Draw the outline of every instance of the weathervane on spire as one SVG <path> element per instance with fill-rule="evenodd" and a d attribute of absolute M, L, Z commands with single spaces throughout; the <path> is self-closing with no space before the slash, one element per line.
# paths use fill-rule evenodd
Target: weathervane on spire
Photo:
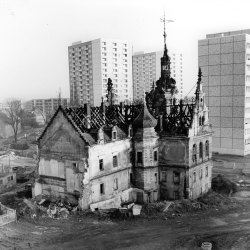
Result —
<path fill-rule="evenodd" d="M 164 39 L 164 51 L 166 48 L 166 38 L 167 34 L 166 36 L 165 25 L 167 21 L 167 23 L 171 22 L 175 22 L 172 20 L 166 20 L 165 17 L 165 10 L 164 13 L 164 18 L 162 19 L 161 17 L 160 21 L 164 23 L 164 35 L 163 33 Z"/>

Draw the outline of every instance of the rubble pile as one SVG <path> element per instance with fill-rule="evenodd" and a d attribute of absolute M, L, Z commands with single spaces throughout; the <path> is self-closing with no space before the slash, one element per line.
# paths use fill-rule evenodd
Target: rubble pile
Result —
<path fill-rule="evenodd" d="M 43 199 L 39 202 L 34 201 L 36 200 L 30 199 L 17 199 L 16 197 L 17 202 L 15 206 L 15 208 L 17 211 L 17 215 L 20 217 L 29 217 L 33 219 L 44 218 L 44 217 L 62 219 L 67 219 L 69 215 L 71 212 L 75 212 L 77 211 L 77 207 L 72 205 L 68 202 L 61 202 L 60 200 L 55 202 L 51 202 L 48 200 Z"/>
<path fill-rule="evenodd" d="M 218 193 L 223 194 L 230 195 L 231 193 L 235 193 L 237 190 L 237 185 L 233 182 L 227 179 L 224 175 L 220 174 L 219 175 L 213 178 L 212 181 L 212 190 Z"/>
<path fill-rule="evenodd" d="M 183 200 L 178 200 L 174 202 L 173 203 L 169 210 L 171 211 L 171 210 L 176 213 L 183 213 L 196 211 L 201 209 L 205 209 L 208 207 L 203 203 L 200 202 L 196 200 L 181 199 Z"/>
<path fill-rule="evenodd" d="M 142 213 L 143 213 L 147 216 L 151 216 L 156 215 L 164 211 L 164 210 L 166 206 L 166 202 L 157 202 L 155 203 L 148 203 L 143 205 L 142 208 Z"/>

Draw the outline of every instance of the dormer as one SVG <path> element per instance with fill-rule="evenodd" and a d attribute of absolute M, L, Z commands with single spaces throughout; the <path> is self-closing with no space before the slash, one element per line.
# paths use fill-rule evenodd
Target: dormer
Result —
<path fill-rule="evenodd" d="M 104 144 L 104 133 L 102 127 L 98 130 L 98 144 Z"/>
<path fill-rule="evenodd" d="M 112 141 L 116 141 L 118 139 L 117 134 L 117 126 L 114 126 L 112 129 Z"/>

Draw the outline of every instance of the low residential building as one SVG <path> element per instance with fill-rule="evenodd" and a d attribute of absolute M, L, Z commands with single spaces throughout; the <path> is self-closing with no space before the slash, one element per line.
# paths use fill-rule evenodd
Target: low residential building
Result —
<path fill-rule="evenodd" d="M 12 172 L 9 167 L 5 166 L 2 163 L 0 166 L 0 189 L 4 188 L 8 188 L 16 184 L 16 173 Z"/>
<path fill-rule="evenodd" d="M 33 197 L 40 198 L 44 196 L 68 200 L 77 204 L 82 208 L 98 208 L 119 207 L 122 202 L 132 201 L 137 202 L 153 202 L 161 199 L 170 200 L 185 198 L 196 198 L 207 192 L 211 187 L 212 164 L 211 139 L 212 130 L 208 120 L 208 110 L 204 101 L 205 95 L 202 89 L 202 74 L 199 72 L 195 97 L 192 101 L 176 100 L 171 94 L 171 90 L 175 88 L 175 81 L 171 78 L 170 59 L 165 45 L 164 55 L 161 59 L 161 76 L 156 85 L 146 97 L 143 105 L 114 105 L 111 100 L 106 107 L 103 102 L 100 107 L 90 107 L 89 103 L 81 107 L 59 107 L 38 140 L 39 164 L 33 188 Z M 112 92 L 107 95 L 112 97 Z"/>
<path fill-rule="evenodd" d="M 58 107 L 60 105 L 64 106 L 68 106 L 69 104 L 69 99 L 67 98 L 49 98 L 47 99 L 33 99 L 26 102 L 25 107 L 26 109 L 31 110 L 37 110 L 42 113 L 54 113 L 54 112 Z"/>

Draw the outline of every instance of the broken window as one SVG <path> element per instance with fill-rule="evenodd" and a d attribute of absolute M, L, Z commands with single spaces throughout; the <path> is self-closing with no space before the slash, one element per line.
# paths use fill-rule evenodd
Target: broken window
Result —
<path fill-rule="evenodd" d="M 114 179 L 114 190 L 117 190 L 118 188 L 118 179 L 116 179 L 118 178 Z"/>
<path fill-rule="evenodd" d="M 132 137 L 133 135 L 133 133 L 132 128 L 129 128 L 129 135 L 127 136 Z"/>
<path fill-rule="evenodd" d="M 130 183 L 133 183 L 133 175 L 134 174 L 130 173 Z"/>
<path fill-rule="evenodd" d="M 76 168 L 77 167 L 77 163 L 73 162 L 75 163 L 72 163 L 72 167 Z"/>
<path fill-rule="evenodd" d="M 203 144 L 204 143 L 200 142 L 199 147 L 199 157 L 202 158 L 203 156 Z"/>
<path fill-rule="evenodd" d="M 113 167 L 117 167 L 118 166 L 118 162 L 117 155 L 114 155 L 113 158 Z"/>
<path fill-rule="evenodd" d="M 180 173 L 179 172 L 175 172 L 173 173 L 174 179 L 174 184 L 180 184 Z"/>
<path fill-rule="evenodd" d="M 154 161 L 157 161 L 158 159 L 158 152 L 156 151 L 154 151 Z"/>
<path fill-rule="evenodd" d="M 99 170 L 104 170 L 103 163 L 103 159 L 99 159 Z"/>
<path fill-rule="evenodd" d="M 196 144 L 193 145 L 192 156 L 192 161 L 195 162 L 196 162 L 196 152 L 197 154 Z"/>
<path fill-rule="evenodd" d="M 167 172 L 166 171 L 162 171 L 161 174 L 161 181 L 163 182 L 167 182 Z"/>
<path fill-rule="evenodd" d="M 117 139 L 117 132 L 115 131 L 113 131 L 112 135 L 112 139 L 115 140 Z"/>
<path fill-rule="evenodd" d="M 155 173 L 155 183 L 159 182 L 158 181 L 157 173 Z"/>
<path fill-rule="evenodd" d="M 208 156 L 209 156 L 209 143 L 208 139 L 205 143 L 205 155 Z"/>
<path fill-rule="evenodd" d="M 142 156 L 142 152 L 137 152 L 137 163 L 142 163 L 143 161 Z"/>
<path fill-rule="evenodd" d="M 196 182 L 196 172 L 194 172 L 193 175 L 193 182 Z"/>
<path fill-rule="evenodd" d="M 206 166 L 206 176 L 208 176 L 208 166 Z"/>
<path fill-rule="evenodd" d="M 174 191 L 174 200 L 179 200 L 180 196 L 179 198 L 179 191 Z"/>
<path fill-rule="evenodd" d="M 104 183 L 101 183 L 100 186 L 100 193 L 102 196 L 105 192 L 104 191 Z"/>

